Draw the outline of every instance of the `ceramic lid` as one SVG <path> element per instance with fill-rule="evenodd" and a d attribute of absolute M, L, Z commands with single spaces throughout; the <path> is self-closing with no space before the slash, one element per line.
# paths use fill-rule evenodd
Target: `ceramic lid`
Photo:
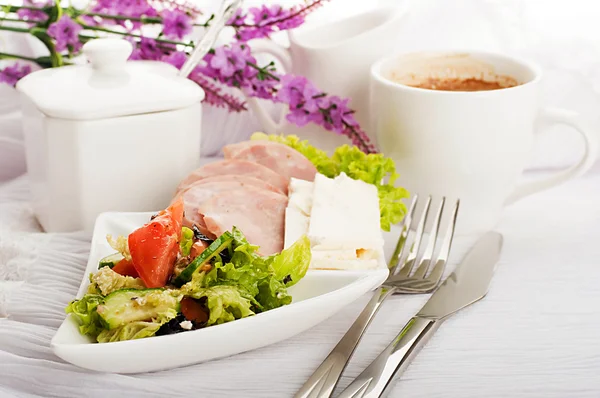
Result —
<path fill-rule="evenodd" d="M 132 45 L 128 41 L 117 39 L 97 39 L 84 44 L 83 51 L 90 63 L 83 65 L 76 65 L 42 70 L 29 75 L 19 81 L 17 88 L 34 103 L 41 112 L 51 117 L 76 120 L 90 120 L 180 109 L 201 101 L 204 97 L 204 92 L 195 82 L 177 76 L 177 69 L 169 64 L 153 61 L 127 61 L 132 51 Z"/>

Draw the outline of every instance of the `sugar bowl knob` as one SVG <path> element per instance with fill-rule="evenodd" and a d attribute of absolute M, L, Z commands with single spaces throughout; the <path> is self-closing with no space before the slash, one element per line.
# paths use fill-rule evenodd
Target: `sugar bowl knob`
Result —
<path fill-rule="evenodd" d="M 93 69 L 110 71 L 111 70 L 122 69 L 127 61 L 132 52 L 132 44 L 126 40 L 110 38 L 103 38 L 89 41 L 83 47 L 83 52 L 91 64 Z"/>

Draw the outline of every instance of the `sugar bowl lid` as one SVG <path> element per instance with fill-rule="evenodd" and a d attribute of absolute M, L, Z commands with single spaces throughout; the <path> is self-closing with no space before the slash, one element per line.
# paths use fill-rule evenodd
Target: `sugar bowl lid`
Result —
<path fill-rule="evenodd" d="M 83 52 L 90 63 L 83 65 L 75 65 L 37 71 L 25 77 L 18 82 L 17 89 L 24 95 L 44 114 L 50 117 L 75 120 L 92 120 L 180 109 L 201 101 L 204 97 L 204 92 L 195 82 L 178 76 L 176 68 L 168 64 L 155 61 L 127 61 L 132 51 L 132 43 L 120 39 L 104 38 L 90 41 L 84 45 Z"/>

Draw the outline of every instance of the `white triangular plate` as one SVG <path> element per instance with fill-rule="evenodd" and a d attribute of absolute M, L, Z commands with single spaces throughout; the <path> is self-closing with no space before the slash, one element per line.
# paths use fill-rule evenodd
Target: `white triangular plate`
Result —
<path fill-rule="evenodd" d="M 194 364 L 240 353 L 276 343 L 300 333 L 325 320 L 356 299 L 383 283 L 389 273 L 383 260 L 379 269 L 366 271 L 343 271 L 309 270 L 301 281 L 289 289 L 294 301 L 289 305 L 232 322 L 178 334 L 152 337 L 136 340 L 99 344 L 80 334 L 76 320 L 70 315 L 66 317 L 50 343 L 54 353 L 64 360 L 80 367 L 103 372 L 120 373 L 136 373 L 162 370 Z M 126 235 L 149 220 L 152 213 L 125 213 L 114 212 L 101 214 L 96 221 L 88 264 L 77 297 L 82 297 L 89 283 L 89 274 L 96 271 L 99 259 L 114 252 L 106 241 L 106 235 Z"/>

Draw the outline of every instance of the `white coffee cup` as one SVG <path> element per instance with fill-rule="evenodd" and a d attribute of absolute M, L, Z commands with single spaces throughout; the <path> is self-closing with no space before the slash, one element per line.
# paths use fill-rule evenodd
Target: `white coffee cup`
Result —
<path fill-rule="evenodd" d="M 503 207 L 527 196 L 563 183 L 586 172 L 597 158 L 596 135 L 586 127 L 574 112 L 562 109 L 540 107 L 541 69 L 530 63 L 503 55 L 479 52 L 434 52 L 406 54 L 380 60 L 371 69 L 370 109 L 373 120 L 372 126 L 381 151 L 394 159 L 400 176 L 399 183 L 413 193 L 461 199 L 461 207 L 458 228 L 462 234 L 478 233 L 493 228 L 499 219 Z M 532 149 L 535 131 L 546 124 L 562 124 L 571 126 L 583 139 L 586 148 L 580 160 L 569 168 L 552 175 L 518 185 L 518 181 L 525 168 Z M 519 84 L 513 87 L 483 91 L 444 91 L 413 87 L 428 78 L 471 78 L 502 81 L 507 75 Z"/>
<path fill-rule="evenodd" d="M 350 106 L 355 112 L 355 117 L 365 131 L 369 123 L 368 116 L 368 107 L 369 73 L 371 65 L 380 58 L 396 51 L 396 43 L 392 38 L 398 36 L 402 27 L 402 20 L 407 12 L 406 1 L 393 6 L 385 5 L 376 7 L 366 12 L 331 23 L 298 28 L 289 33 L 290 47 L 286 48 L 270 40 L 256 40 L 249 43 L 255 53 L 267 53 L 275 57 L 281 64 L 284 72 L 306 77 L 320 89 L 331 95 L 351 98 Z M 291 124 L 284 117 L 289 111 L 285 106 L 279 120 L 274 120 L 258 99 L 249 97 L 247 101 L 254 114 L 260 122 L 265 132 L 269 134 L 295 134 L 330 152 L 338 146 L 352 143 L 344 136 L 333 133 L 313 124 L 301 128 Z"/>

